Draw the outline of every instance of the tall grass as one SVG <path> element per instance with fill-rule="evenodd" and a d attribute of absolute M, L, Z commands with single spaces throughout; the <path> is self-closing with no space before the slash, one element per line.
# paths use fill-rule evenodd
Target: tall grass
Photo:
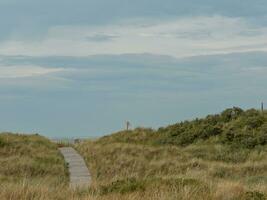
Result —
<path fill-rule="evenodd" d="M 38 135 L 26 135 L 6 133 L 0 133 L 0 199 L 39 199 L 39 195 L 44 191 L 52 190 L 56 187 L 67 187 L 68 181 L 68 172 L 63 158 L 59 152 L 56 145 L 52 143 L 47 139 Z"/>
<path fill-rule="evenodd" d="M 117 199 L 212 199 L 264 199 L 267 192 L 267 148 L 251 150 L 236 149 L 220 144 L 211 144 L 207 143 L 190 145 L 186 147 L 169 146 L 153 146 L 141 144 L 132 144 L 112 142 L 111 143 L 95 141 L 93 142 L 88 141 L 76 146 L 79 151 L 84 156 L 89 167 L 93 175 L 94 184 L 96 193 L 104 198 L 110 197 L 117 197 Z"/>
<path fill-rule="evenodd" d="M 153 146 L 141 144 L 132 144 L 112 142 L 108 144 L 97 141 L 87 141 L 76 145 L 77 150 L 83 155 L 93 176 L 93 182 L 90 188 L 73 190 L 68 187 L 67 181 L 66 167 L 61 156 L 58 152 L 56 145 L 52 144 L 47 140 L 38 136 L 27 136 L 4 134 L 0 137 L 5 146 L 1 148 L 1 166 L 0 199 L 15 200 L 19 199 L 26 200 L 71 199 L 106 200 L 141 199 L 150 200 L 173 199 L 192 200 L 190 199 L 211 200 L 266 199 L 267 189 L 267 152 L 266 148 L 244 151 L 240 149 L 234 150 L 224 145 L 207 143 L 190 145 L 186 147 L 169 146 Z M 45 158 L 46 168 L 37 169 L 34 163 L 39 161 L 40 157 Z M 3 161 L 8 160 L 18 155 L 17 161 L 2 165 Z M 17 170 L 7 170 L 14 165 Z M 6 146 L 11 141 L 12 148 Z M 26 149 L 25 145 L 31 147 Z"/>
<path fill-rule="evenodd" d="M 0 135 L 0 199 L 16 200 L 21 199 L 40 199 L 44 200 L 57 199 L 120 200 L 127 199 L 136 200 L 173 200 L 266 200 L 267 194 L 267 113 L 261 113 L 255 110 L 244 111 L 238 108 L 224 110 L 220 115 L 207 116 L 206 118 L 183 122 L 156 130 L 140 128 L 130 131 L 124 131 L 92 141 L 88 140 L 74 145 L 85 159 L 93 177 L 92 185 L 88 188 L 78 189 L 69 189 L 68 184 L 68 178 L 67 167 L 55 144 L 40 136 L 36 135 L 26 136 L 22 135 L 5 133 Z"/>

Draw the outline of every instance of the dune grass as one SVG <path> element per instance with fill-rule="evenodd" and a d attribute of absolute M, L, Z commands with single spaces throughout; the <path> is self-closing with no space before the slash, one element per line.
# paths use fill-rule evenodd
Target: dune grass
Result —
<path fill-rule="evenodd" d="M 224 110 L 220 115 L 207 116 L 206 118 L 183 122 L 156 130 L 141 128 L 129 131 L 124 131 L 94 140 L 84 141 L 73 146 L 84 158 L 93 177 L 91 188 L 73 189 L 68 188 L 68 178 L 67 167 L 55 144 L 40 136 L 36 135 L 29 136 L 5 133 L 0 135 L 0 199 L 16 200 L 21 199 L 41 199 L 46 200 L 55 199 L 124 200 L 173 200 L 266 200 L 267 194 L 267 113 L 261 113 L 255 110 L 244 111 L 238 108 Z"/>
<path fill-rule="evenodd" d="M 63 158 L 59 152 L 56 145 L 52 143 L 47 139 L 38 135 L 26 135 L 6 133 L 0 133 L 0 199 L 40 199 L 38 195 L 42 195 L 40 191 L 47 191 L 45 197 L 49 196 L 48 192 L 53 193 L 54 188 L 63 187 L 67 187 L 68 181 L 68 172 Z M 31 190 L 27 189 L 31 188 Z"/>
<path fill-rule="evenodd" d="M 265 199 L 267 192 L 267 151 L 266 147 L 253 150 L 236 149 L 220 144 L 206 143 L 190 145 L 186 147 L 168 146 L 156 146 L 120 143 L 102 143 L 98 141 L 88 141 L 76 146 L 76 147 L 84 156 L 93 175 L 95 192 L 103 197 L 108 198 L 116 197 L 120 199 L 205 199 Z"/>
<path fill-rule="evenodd" d="M 12 200 L 21 199 L 41 199 L 45 200 L 52 199 L 78 199 L 99 200 L 148 199 L 146 200 L 177 199 L 230 200 L 257 199 L 261 200 L 266 199 L 267 189 L 267 151 L 265 147 L 263 148 L 245 151 L 240 149 L 235 150 L 220 144 L 214 144 L 209 142 L 190 145 L 186 147 L 168 146 L 155 146 L 139 144 L 113 143 L 104 143 L 99 140 L 95 141 L 87 141 L 76 145 L 75 147 L 84 157 L 88 165 L 93 176 L 93 182 L 91 188 L 73 190 L 68 187 L 67 183 L 68 181 L 64 163 L 54 144 L 40 145 L 39 136 L 28 136 L 34 138 L 28 140 L 26 136 L 6 135 L 10 140 L 16 140 L 18 143 L 14 145 L 7 155 L 11 157 L 16 155 L 19 162 L 15 163 L 18 172 L 7 173 L 6 165 L 1 165 L 1 173 L 0 199 L 8 199 Z M 47 169 L 37 169 L 33 167 L 35 159 L 39 162 L 39 156 L 46 157 L 45 162 Z M 30 146 L 36 151 L 22 151 L 25 153 L 17 154 L 23 149 L 19 143 L 22 138 Z M 3 157 L 3 152 L 8 153 L 7 149 L 3 150 L 1 146 L 1 164 L 3 160 L 8 159 Z M 22 162 L 25 159 L 32 162 Z M 39 145 L 33 144 L 38 140 Z M 42 151 L 38 150 L 41 145 Z M 50 164 L 46 161 L 50 160 Z"/>
<path fill-rule="evenodd" d="M 267 112 L 260 112 L 254 109 L 244 111 L 239 108 L 235 107 L 214 115 L 210 115 L 205 118 L 182 122 L 155 130 L 144 128 L 139 128 L 128 131 L 123 131 L 103 137 L 95 141 L 89 141 L 76 145 L 76 149 L 83 155 L 93 175 L 94 192 L 103 197 L 116 197 L 120 199 L 208 199 L 223 200 L 252 199 L 267 199 Z"/>

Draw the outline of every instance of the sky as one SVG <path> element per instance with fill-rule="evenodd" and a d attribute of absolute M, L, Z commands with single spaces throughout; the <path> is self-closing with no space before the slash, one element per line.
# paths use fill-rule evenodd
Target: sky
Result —
<path fill-rule="evenodd" d="M 220 112 L 229 107 L 238 106 L 244 109 L 260 107 L 261 102 L 267 102 L 267 0 L 246 1 L 242 0 L 186 0 L 107 0 L 0 0 L 0 131 L 8 131 L 24 133 L 39 133 L 52 138 L 71 137 L 97 137 L 124 129 L 126 121 L 130 121 L 133 127 L 142 126 L 156 128 L 185 120 Z"/>

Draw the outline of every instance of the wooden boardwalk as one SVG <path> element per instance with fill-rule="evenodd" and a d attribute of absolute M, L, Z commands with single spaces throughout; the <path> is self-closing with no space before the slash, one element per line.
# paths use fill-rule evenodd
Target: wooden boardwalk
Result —
<path fill-rule="evenodd" d="M 81 187 L 89 187 L 89 186 L 91 182 L 91 176 L 87 167 L 84 161 L 84 160 L 73 148 L 69 147 L 59 148 L 60 151 L 63 155 L 65 159 L 65 160 L 68 164 L 70 176 L 70 187 L 74 188 Z"/>

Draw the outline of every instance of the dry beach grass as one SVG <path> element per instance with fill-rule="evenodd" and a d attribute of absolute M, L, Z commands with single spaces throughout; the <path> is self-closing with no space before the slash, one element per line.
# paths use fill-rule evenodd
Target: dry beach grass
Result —
<path fill-rule="evenodd" d="M 228 115 L 233 110 L 227 110 L 220 115 L 209 116 L 204 119 L 181 123 L 155 131 L 151 129 L 138 128 L 131 131 L 124 131 L 94 140 L 86 140 L 73 146 L 83 156 L 92 175 L 92 184 L 90 188 L 72 189 L 68 188 L 68 177 L 67 166 L 58 150 L 57 145 L 38 135 L 24 135 L 4 133 L 0 134 L 0 200 L 37 199 L 46 200 L 56 199 L 121 200 L 142 200 L 174 200 L 178 199 L 185 200 L 265 200 L 267 196 L 267 139 L 266 135 L 267 125 L 267 113 L 262 114 L 254 110 L 244 112 L 237 109 L 240 113 L 236 116 Z"/>
<path fill-rule="evenodd" d="M 130 199 L 215 199 L 221 200 L 226 199 L 264 199 L 267 192 L 267 152 L 266 148 L 248 152 L 242 161 L 229 160 L 225 161 L 221 155 L 227 151 L 224 146 L 211 144 L 198 144 L 185 147 L 165 146 L 167 147 L 155 147 L 144 145 L 116 143 L 104 144 L 89 141 L 77 146 L 77 148 L 84 156 L 93 175 L 94 185 L 96 189 L 96 193 L 103 194 L 105 198 Z M 236 156 L 243 152 L 235 152 Z M 201 157 L 202 153 L 207 155 Z"/>
<path fill-rule="evenodd" d="M 10 141 L 16 141 L 11 149 L 1 147 L 1 176 L 0 199 L 44 199 L 94 199 L 98 200 L 109 199 L 146 199 L 150 200 L 155 199 L 216 199 L 220 200 L 241 199 L 264 199 L 267 192 L 267 156 L 266 149 L 256 150 L 251 151 L 245 155 L 242 161 L 236 162 L 235 159 L 224 161 L 223 152 L 227 150 L 222 145 L 204 144 L 197 144 L 186 147 L 167 146 L 159 147 L 145 145 L 118 143 L 102 143 L 98 141 L 87 141 L 76 146 L 79 151 L 85 158 L 93 176 L 93 183 L 90 189 L 76 190 L 72 190 L 67 187 L 67 178 L 64 163 L 54 144 L 44 145 L 40 141 L 48 141 L 44 139 L 39 140 L 39 136 L 23 136 L 4 134 L 1 139 L 6 138 Z M 44 166 L 35 163 L 41 157 L 46 158 Z M 19 146 L 23 143 L 27 144 L 32 150 Z M 40 144 L 34 145 L 35 141 Z M 201 155 L 205 152 L 205 156 Z"/>

